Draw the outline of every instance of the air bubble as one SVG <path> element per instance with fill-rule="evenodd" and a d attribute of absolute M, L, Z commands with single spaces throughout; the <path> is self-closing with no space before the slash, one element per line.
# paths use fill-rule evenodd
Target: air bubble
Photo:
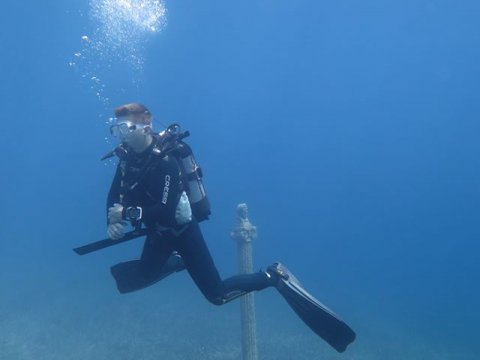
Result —
<path fill-rule="evenodd" d="M 92 34 L 85 34 L 81 36 L 81 43 L 82 49 L 74 54 L 74 58 L 70 60 L 69 65 L 79 73 L 82 79 L 92 91 L 92 92 L 105 106 L 110 107 L 109 99 L 106 95 L 108 88 L 103 80 L 117 66 L 127 65 L 130 69 L 131 77 L 127 78 L 131 85 L 138 86 L 137 80 L 144 67 L 144 48 L 152 35 L 160 32 L 166 25 L 166 17 L 167 11 L 163 1 L 157 0 L 89 0 L 91 18 L 95 23 L 95 29 Z M 122 87 L 116 85 L 115 89 L 120 92 Z"/>

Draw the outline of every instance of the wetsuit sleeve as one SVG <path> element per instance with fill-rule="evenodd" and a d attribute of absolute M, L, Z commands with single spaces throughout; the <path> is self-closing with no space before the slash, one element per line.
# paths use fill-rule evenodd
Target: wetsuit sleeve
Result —
<path fill-rule="evenodd" d="M 180 170 L 177 162 L 172 156 L 167 156 L 159 162 L 154 171 L 149 175 L 148 184 L 148 196 L 153 200 L 153 204 L 142 208 L 143 212 L 142 219 L 146 226 L 152 226 L 156 223 L 166 227 L 176 227 L 175 212 L 180 196 Z"/>
<path fill-rule="evenodd" d="M 118 203 L 120 200 L 120 193 L 121 177 L 121 173 L 120 166 L 117 166 L 116 172 L 111 185 L 108 195 L 106 205 L 107 223 L 108 225 L 108 209 L 113 206 L 114 203 Z"/>

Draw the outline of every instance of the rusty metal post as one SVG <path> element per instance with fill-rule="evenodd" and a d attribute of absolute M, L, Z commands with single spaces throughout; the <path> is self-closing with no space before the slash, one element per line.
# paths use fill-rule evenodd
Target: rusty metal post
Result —
<path fill-rule="evenodd" d="M 248 218 L 248 208 L 246 204 L 239 204 L 237 207 L 237 223 L 231 232 L 231 238 L 237 242 L 238 250 L 238 264 L 240 273 L 253 273 L 252 245 L 252 240 L 257 237 L 257 232 L 256 227 L 251 224 Z M 258 360 L 258 354 L 256 338 L 256 325 L 255 312 L 254 293 L 249 293 L 241 298 L 241 318 L 242 340 L 242 348 L 243 360 Z"/>

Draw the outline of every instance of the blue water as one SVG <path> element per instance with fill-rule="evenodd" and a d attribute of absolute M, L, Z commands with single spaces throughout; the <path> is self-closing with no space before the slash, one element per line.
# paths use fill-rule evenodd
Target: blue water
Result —
<path fill-rule="evenodd" d="M 259 235 L 254 244 L 255 268 L 263 267 L 278 259 L 288 265 L 309 290 L 343 317 L 357 331 L 357 341 L 340 356 L 302 324 L 274 289 L 256 294 L 259 351 L 261 359 L 442 359 L 471 360 L 480 358 L 477 324 L 480 320 L 479 222 L 480 218 L 480 46 L 479 1 L 299 1 L 270 0 L 251 2 L 209 1 L 168 1 L 165 27 L 118 44 L 104 43 L 102 49 L 89 47 L 80 37 L 85 36 L 98 44 L 103 34 L 91 9 L 101 1 L 7 2 L 0 13 L 1 73 L 0 89 L 2 126 L 0 148 L 2 154 L 0 252 L 0 359 L 241 359 L 238 302 L 218 308 L 206 302 L 185 273 L 178 274 L 146 290 L 126 296 L 118 295 L 109 273 L 110 265 L 139 256 L 141 240 L 82 257 L 76 256 L 70 248 L 105 237 L 105 199 L 115 167 L 114 162 L 100 163 L 99 158 L 114 146 L 106 124 L 115 106 L 136 100 L 148 106 L 157 120 L 156 127 L 178 121 L 193 134 L 189 140 L 204 171 L 206 185 L 213 208 L 213 218 L 201 226 L 222 276 L 236 273 L 235 247 L 229 236 L 238 202 L 247 202 Z"/>

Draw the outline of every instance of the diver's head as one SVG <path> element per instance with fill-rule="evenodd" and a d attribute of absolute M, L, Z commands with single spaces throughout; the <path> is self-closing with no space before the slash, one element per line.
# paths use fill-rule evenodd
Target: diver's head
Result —
<path fill-rule="evenodd" d="M 132 148 L 135 152 L 139 153 L 145 150 L 151 143 L 153 139 L 152 134 L 152 116 L 149 110 L 144 105 L 137 103 L 130 103 L 118 107 L 114 109 L 115 117 L 115 122 L 110 129 L 112 134 L 120 140 Z"/>

